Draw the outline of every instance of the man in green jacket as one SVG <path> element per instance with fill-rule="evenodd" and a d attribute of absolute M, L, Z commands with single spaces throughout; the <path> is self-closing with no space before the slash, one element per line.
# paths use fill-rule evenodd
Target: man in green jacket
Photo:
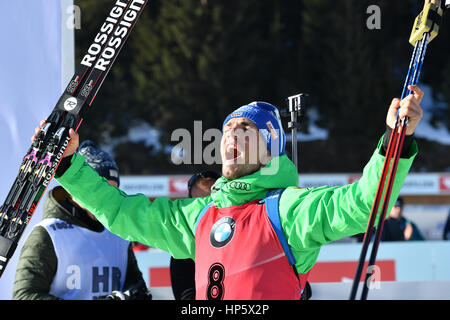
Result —
<path fill-rule="evenodd" d="M 223 136 L 221 142 L 222 176 L 213 186 L 211 195 L 203 198 L 171 200 L 164 196 L 151 201 L 143 194 L 128 195 L 116 187 L 111 186 L 86 164 L 84 158 L 73 153 L 78 145 L 78 135 L 71 129 L 71 142 L 56 174 L 58 182 L 80 203 L 96 216 L 101 223 L 112 232 L 126 239 L 143 243 L 167 251 L 177 259 L 190 258 L 195 259 L 197 268 L 196 273 L 197 299 L 257 299 L 296 298 L 300 296 L 288 293 L 281 283 L 277 286 L 277 271 L 272 268 L 257 270 L 241 279 L 249 279 L 250 283 L 239 287 L 238 276 L 240 272 L 245 273 L 246 267 L 233 265 L 245 261 L 251 268 L 270 262 L 279 256 L 269 257 L 263 261 L 256 261 L 264 251 L 253 243 L 245 243 L 239 246 L 243 251 L 222 253 L 242 236 L 253 232 L 252 226 L 240 221 L 237 210 L 265 198 L 271 189 L 285 189 L 280 197 L 278 207 L 281 230 L 295 258 L 295 272 L 304 276 L 299 287 L 303 287 L 307 275 L 314 265 L 322 245 L 349 236 L 365 231 L 384 160 L 387 136 L 395 125 L 397 110 L 400 118 L 409 117 L 405 143 L 393 187 L 389 210 L 397 198 L 418 149 L 412 136 L 423 114 L 420 104 L 424 93 L 418 86 L 409 86 L 414 93 L 402 100 L 393 99 L 386 117 L 387 131 L 384 138 L 380 140 L 359 181 L 349 185 L 337 187 L 298 188 L 298 170 L 284 153 L 284 135 L 276 108 L 269 104 L 256 102 L 242 107 L 229 115 L 223 126 Z M 208 268 L 208 256 L 217 254 L 217 261 Z M 228 226 L 216 225 L 227 215 L 233 218 L 227 220 Z M 249 132 L 257 135 L 257 143 L 249 143 Z M 271 231 L 261 227 L 265 235 L 272 237 Z M 239 294 L 243 287 L 251 289 L 245 294 Z M 259 242 L 262 238 L 256 233 L 252 239 Z M 271 283 L 272 287 L 268 288 L 264 282 Z M 210 204 L 206 213 L 201 211 Z M 286 260 L 278 265 L 288 265 Z M 210 230 L 211 235 L 202 235 Z M 264 224 L 259 219 L 256 224 Z M 258 279 L 251 276 L 261 275 Z"/>

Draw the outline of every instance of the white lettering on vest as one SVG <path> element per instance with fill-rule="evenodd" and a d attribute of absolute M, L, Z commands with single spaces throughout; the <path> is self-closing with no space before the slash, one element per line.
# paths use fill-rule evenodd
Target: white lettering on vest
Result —
<path fill-rule="evenodd" d="M 71 290 L 76 289 L 81 289 L 81 269 L 79 266 L 75 265 L 71 265 L 67 267 L 66 272 L 66 273 L 71 275 L 66 279 L 66 285 L 67 289 Z"/>

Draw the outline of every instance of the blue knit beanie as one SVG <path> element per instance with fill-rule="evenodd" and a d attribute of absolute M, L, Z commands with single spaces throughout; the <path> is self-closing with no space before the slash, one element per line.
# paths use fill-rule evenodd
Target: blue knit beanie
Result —
<path fill-rule="evenodd" d="M 120 183 L 119 170 L 117 165 L 111 156 L 106 152 L 98 148 L 95 143 L 89 140 L 86 140 L 81 143 L 78 148 L 77 153 L 85 157 L 88 164 L 101 176 L 109 180 L 116 181 L 119 186 Z"/>
<path fill-rule="evenodd" d="M 228 115 L 223 124 L 223 127 L 232 118 L 244 117 L 253 122 L 257 127 L 262 137 L 266 143 L 267 148 L 273 157 L 281 155 L 285 153 L 285 149 L 286 139 L 278 109 L 271 104 L 264 102 L 252 102 L 239 108 Z M 275 150 L 272 150 L 272 144 L 273 146 Z"/>

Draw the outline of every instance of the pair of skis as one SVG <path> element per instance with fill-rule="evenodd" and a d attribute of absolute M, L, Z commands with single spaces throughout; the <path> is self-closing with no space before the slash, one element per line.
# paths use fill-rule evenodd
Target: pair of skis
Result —
<path fill-rule="evenodd" d="M 13 254 L 22 235 L 59 164 L 70 141 L 69 130 L 73 129 L 77 131 L 89 106 L 91 106 L 102 84 L 149 0 L 116 0 L 115 4 L 99 31 L 71 80 L 34 141 L 24 157 L 17 176 L 3 204 L 0 208 L 0 278 Z"/>
<path fill-rule="evenodd" d="M 350 299 L 355 300 L 366 256 L 371 239 L 376 216 L 381 204 L 381 210 L 379 216 L 379 220 L 366 273 L 361 296 L 361 300 L 366 300 L 370 287 L 370 283 L 373 272 L 384 223 L 399 159 L 402 151 L 408 120 L 407 116 L 400 122 L 398 111 L 395 125 L 390 137 L 380 178 L 366 231 L 364 238 L 361 252 L 350 295 Z M 427 3 L 423 10 L 415 20 L 409 41 L 414 47 L 412 57 L 406 79 L 404 85 L 401 98 L 402 100 L 412 93 L 407 87 L 417 84 L 423 64 L 428 43 L 437 36 L 441 19 L 443 14 L 443 9 L 432 3 Z M 445 7 L 450 8 L 450 1 L 446 0 Z"/>

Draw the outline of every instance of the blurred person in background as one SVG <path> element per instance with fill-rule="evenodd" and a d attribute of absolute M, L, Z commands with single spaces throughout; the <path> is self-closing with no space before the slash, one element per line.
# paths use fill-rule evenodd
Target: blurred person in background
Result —
<path fill-rule="evenodd" d="M 411 221 L 403 216 L 404 200 L 400 196 L 396 201 L 394 206 L 390 212 L 388 217 L 384 224 L 382 235 L 382 241 L 400 241 L 421 240 L 425 240 L 425 239 L 417 226 Z"/>
<path fill-rule="evenodd" d="M 449 211 L 443 233 L 443 240 L 450 240 L 450 211 Z"/>
<path fill-rule="evenodd" d="M 96 219 L 94 215 L 73 199 L 60 185 L 49 191 L 44 207 L 43 220 L 35 226 L 25 242 L 21 252 L 15 277 L 13 292 L 13 299 L 18 300 L 88 300 L 104 298 L 113 292 L 120 292 L 133 288 L 136 292 L 147 293 L 147 288 L 137 264 L 130 242 L 123 239 L 111 233 Z M 87 163 L 106 181 L 111 185 L 118 187 L 120 182 L 118 167 L 110 155 L 100 149 L 91 141 L 84 141 L 79 147 L 77 153 L 85 158 Z"/>
<path fill-rule="evenodd" d="M 170 273 L 173 293 L 176 300 L 195 300 L 195 262 L 191 259 L 175 259 L 171 256 L 170 265 Z M 193 175 L 188 182 L 188 194 L 189 198 L 204 197 L 210 195 L 212 186 L 221 175 L 212 171 L 206 171 Z"/>

